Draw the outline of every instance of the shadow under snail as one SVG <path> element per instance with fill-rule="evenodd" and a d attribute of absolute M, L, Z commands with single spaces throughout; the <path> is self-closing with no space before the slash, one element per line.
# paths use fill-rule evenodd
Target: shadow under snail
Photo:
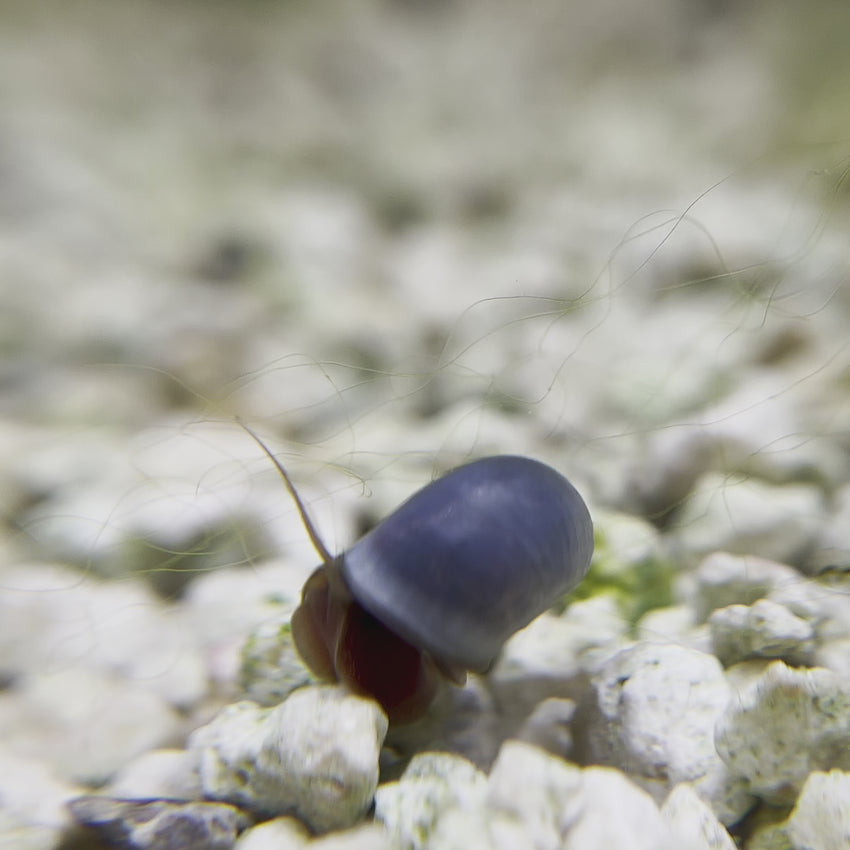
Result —
<path fill-rule="evenodd" d="M 304 584 L 301 603 L 292 616 L 291 627 L 295 645 L 309 668 L 321 679 L 342 682 L 354 692 L 370 696 L 381 704 L 392 723 L 408 723 L 422 716 L 436 695 L 442 677 L 459 686 L 465 683 L 466 671 L 486 672 L 508 638 L 550 607 L 585 577 L 593 550 L 593 530 L 589 512 L 581 496 L 563 475 L 540 461 L 509 455 L 486 457 L 460 466 L 418 491 L 344 553 L 333 557 L 323 545 L 287 472 L 258 437 L 246 428 L 268 455 L 284 479 L 312 543 L 323 562 Z"/>

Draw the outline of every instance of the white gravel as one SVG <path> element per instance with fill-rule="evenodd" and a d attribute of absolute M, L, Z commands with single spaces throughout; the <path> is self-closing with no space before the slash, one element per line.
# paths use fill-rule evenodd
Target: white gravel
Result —
<path fill-rule="evenodd" d="M 816 0 L 800 12 L 774 4 L 612 0 L 596 4 L 457 2 L 170 4 L 48 1 L 44 4 L 0 3 L 0 846 L 59 850 L 72 822 L 69 800 L 118 833 L 154 811 L 166 823 L 210 828 L 222 846 L 348 848 L 693 848 L 845 846 L 850 652 L 850 494 L 846 166 L 848 125 L 845 5 Z M 294 652 L 288 621 L 317 558 L 280 480 L 236 418 L 259 431 L 291 474 L 330 551 L 337 552 L 442 470 L 485 453 L 528 453 L 565 472 L 586 498 L 595 521 L 597 555 L 579 592 L 513 636 L 489 673 L 443 691 L 421 724 L 391 729 L 373 703 L 315 683 Z M 169 825 L 156 850 L 181 846 Z"/>

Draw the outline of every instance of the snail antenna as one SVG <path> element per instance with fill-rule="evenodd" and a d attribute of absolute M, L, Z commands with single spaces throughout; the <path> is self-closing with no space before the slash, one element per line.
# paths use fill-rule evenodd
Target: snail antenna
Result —
<path fill-rule="evenodd" d="M 265 443 L 253 430 L 237 417 L 236 421 L 258 445 L 271 461 L 283 479 L 287 489 L 296 506 L 305 529 L 314 548 L 324 564 L 330 564 L 334 559 L 325 546 L 309 516 L 305 506 L 287 472 Z"/>

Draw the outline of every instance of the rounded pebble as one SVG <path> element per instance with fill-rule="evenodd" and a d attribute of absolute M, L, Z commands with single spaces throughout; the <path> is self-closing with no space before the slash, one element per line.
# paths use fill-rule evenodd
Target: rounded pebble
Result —
<path fill-rule="evenodd" d="M 783 606 L 768 599 L 761 599 L 751 606 L 733 605 L 714 611 L 709 619 L 713 649 L 714 653 L 723 664 L 728 666 L 751 657 L 782 659 L 790 664 L 799 665 L 810 663 L 814 654 L 814 629 L 808 621 L 796 616 Z"/>
<path fill-rule="evenodd" d="M 750 792 L 770 804 L 778 806 L 792 805 L 811 771 L 850 768 L 850 686 L 844 679 L 825 669 L 793 670 L 779 660 L 772 663 L 734 698 L 718 720 L 715 741 L 717 751 L 733 775 L 743 778 Z"/>
<path fill-rule="evenodd" d="M 338 686 L 301 688 L 275 709 L 264 709 L 248 701 L 230 705 L 207 725 L 194 731 L 188 745 L 199 754 L 201 782 L 206 796 L 246 807 L 265 816 L 295 814 L 317 833 L 346 828 L 357 823 L 371 806 L 378 783 L 378 763 L 380 748 L 387 731 L 387 719 L 376 702 L 350 695 Z"/>

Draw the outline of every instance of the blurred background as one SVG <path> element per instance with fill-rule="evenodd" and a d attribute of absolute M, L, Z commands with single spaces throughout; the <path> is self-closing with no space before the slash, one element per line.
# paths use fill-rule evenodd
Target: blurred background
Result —
<path fill-rule="evenodd" d="M 342 547 L 401 497 L 442 469 L 476 454 L 513 451 L 542 455 L 574 476 L 593 502 L 646 516 L 663 529 L 699 477 L 712 470 L 784 483 L 816 479 L 827 496 L 839 488 L 847 468 L 848 168 L 850 161 L 850 6 L 842 0 L 797 4 L 772 0 L 533 0 L 424 0 L 185 2 L 0 2 L 0 512 L 5 518 L 1 561 L 52 557 L 110 574 L 142 569 L 166 572 L 187 553 L 205 553 L 204 567 L 255 561 L 286 546 L 313 560 L 268 463 L 233 420 L 238 415 L 258 429 L 291 468 L 321 516 L 332 546 Z M 686 445 L 692 468 L 669 458 L 668 435 Z"/>

